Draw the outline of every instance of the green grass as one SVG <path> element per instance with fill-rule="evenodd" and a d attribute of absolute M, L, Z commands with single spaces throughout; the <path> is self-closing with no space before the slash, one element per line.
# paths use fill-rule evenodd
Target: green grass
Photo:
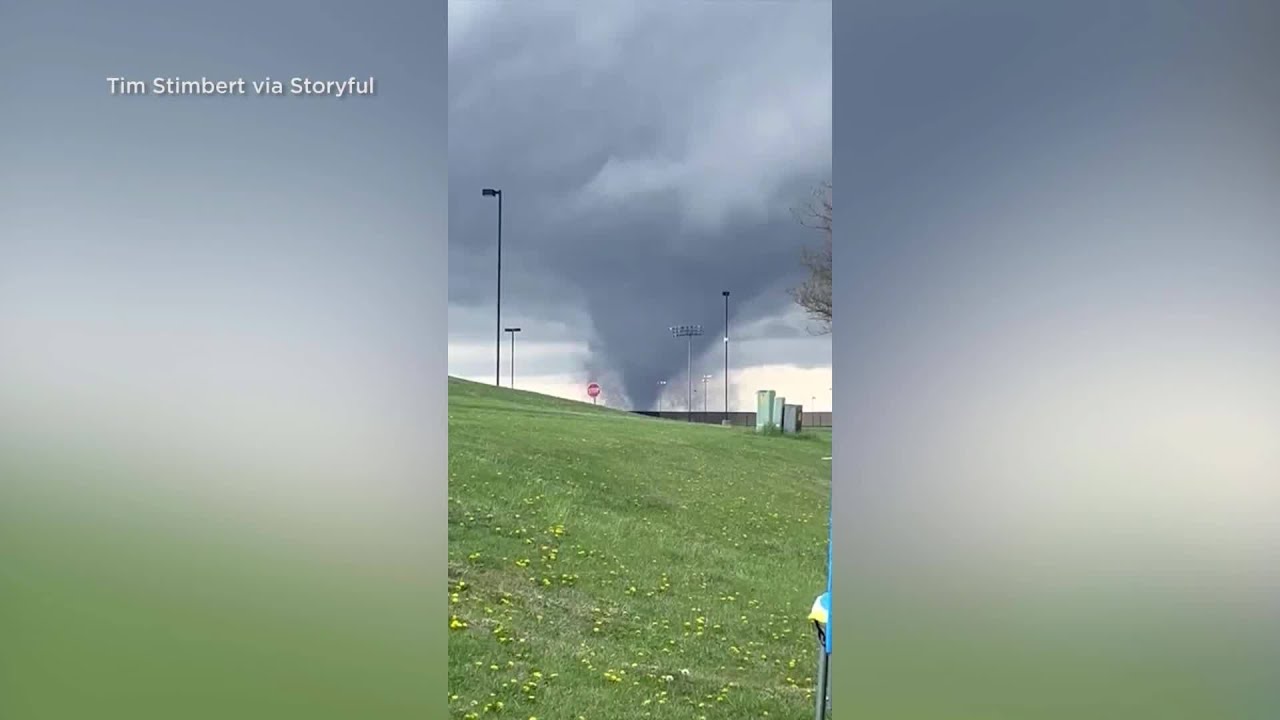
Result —
<path fill-rule="evenodd" d="M 314 510 L 325 497 L 323 487 L 284 508 L 264 506 L 277 475 L 205 467 L 159 446 L 150 462 L 106 448 L 44 454 L 10 442 L 0 437 L 0 718 L 7 720 L 63 720 L 77 718 L 148 720 L 419 718 L 439 716 L 443 681 L 429 695 L 425 686 L 444 672 L 440 640 L 424 632 L 423 598 L 432 590 L 420 549 L 401 514 L 351 492 L 322 515 Z M 223 487 L 249 482 L 264 490 L 237 505 Z"/>
<path fill-rule="evenodd" d="M 458 718 L 509 717 L 548 720 L 625 720 L 629 718 L 798 718 L 812 712 L 815 643 L 805 615 L 824 583 L 830 476 L 831 433 L 765 438 L 744 430 L 644 418 L 588 405 L 450 379 L 449 412 L 449 681 L 451 713 Z"/>

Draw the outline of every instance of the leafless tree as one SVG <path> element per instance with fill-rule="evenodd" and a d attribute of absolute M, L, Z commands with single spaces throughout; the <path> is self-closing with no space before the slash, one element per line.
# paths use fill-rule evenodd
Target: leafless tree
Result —
<path fill-rule="evenodd" d="M 802 225 L 819 231 L 823 239 L 815 246 L 807 247 L 802 251 L 801 262 L 809 272 L 809 277 L 801 284 L 790 291 L 794 301 L 804 309 L 815 323 L 814 332 L 819 335 L 831 333 L 832 305 L 832 184 L 827 180 L 816 188 L 810 200 L 802 206 L 792 211 Z"/>

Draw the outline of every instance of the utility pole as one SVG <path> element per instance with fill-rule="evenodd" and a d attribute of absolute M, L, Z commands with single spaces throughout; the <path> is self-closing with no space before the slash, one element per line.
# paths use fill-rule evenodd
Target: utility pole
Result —
<path fill-rule="evenodd" d="M 675 338 L 686 338 L 687 342 L 687 372 L 688 388 L 687 421 L 692 423 L 693 391 L 691 365 L 691 356 L 692 338 L 697 337 L 702 335 L 702 327 L 698 325 L 671 326 L 670 330 Z"/>
<path fill-rule="evenodd" d="M 495 375 L 495 386 L 500 386 L 500 349 L 502 328 L 501 319 L 501 270 L 502 248 L 502 190 L 493 188 L 483 188 L 482 195 L 488 197 L 496 197 L 498 205 L 497 228 L 497 293 L 496 340 Z"/>
<path fill-rule="evenodd" d="M 724 299 L 725 310 L 724 341 L 724 421 L 729 421 L 729 303 L 730 291 L 725 290 L 721 292 Z"/>
<path fill-rule="evenodd" d="M 515 334 L 521 332 L 521 328 L 517 327 L 512 328 L 505 328 L 505 332 L 510 333 L 511 343 L 511 352 L 510 350 L 511 358 L 510 363 L 511 371 L 510 369 L 511 377 L 511 388 L 514 389 L 514 350 Z"/>

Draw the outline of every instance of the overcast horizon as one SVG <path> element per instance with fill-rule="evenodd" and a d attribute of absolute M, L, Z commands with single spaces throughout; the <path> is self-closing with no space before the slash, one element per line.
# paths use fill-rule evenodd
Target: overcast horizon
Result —
<path fill-rule="evenodd" d="M 685 408 L 687 347 L 667 330 L 678 324 L 702 324 L 703 332 L 693 345 L 694 409 L 724 407 L 724 290 L 730 291 L 730 409 L 752 409 L 756 390 L 769 388 L 817 411 L 831 409 L 831 337 L 813 333 L 813 325 L 787 292 L 806 277 L 800 253 L 822 239 L 792 215 L 831 174 L 831 10 L 829 1 L 789 4 L 549 3 L 531 6 L 475 1 L 449 4 L 449 375 L 484 382 L 494 382 L 497 203 L 480 189 L 493 186 L 503 191 L 502 326 L 522 328 L 515 340 L 515 387 L 585 401 L 588 382 L 601 383 L 603 404 L 634 409 Z M 502 334 L 501 384 L 511 383 L 511 337 Z"/>

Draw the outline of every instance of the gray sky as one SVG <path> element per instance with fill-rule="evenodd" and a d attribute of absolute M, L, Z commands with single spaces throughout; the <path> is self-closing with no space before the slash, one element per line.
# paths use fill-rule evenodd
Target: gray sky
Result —
<path fill-rule="evenodd" d="M 1004 565 L 991 552 L 1021 554 L 1015 571 L 1062 577 L 1093 563 L 1144 581 L 1184 562 L 1247 558 L 1274 579 L 1280 447 L 1280 87 L 1280 7 L 1273 3 L 890 3 L 859 6 L 838 50 L 836 182 L 842 201 L 835 259 L 841 449 L 834 467 L 837 489 L 837 530 L 860 547 L 892 547 L 886 566 L 917 552 L 948 568 Z"/>
<path fill-rule="evenodd" d="M 490 381 L 494 375 L 496 203 L 479 192 L 489 185 L 504 190 L 503 267 L 503 325 L 517 325 L 517 385 L 577 397 L 590 379 L 603 383 L 609 404 L 654 408 L 661 379 L 683 389 L 687 349 L 666 330 L 674 324 L 703 324 L 705 334 L 694 346 L 694 376 L 714 374 L 708 399 L 714 409 L 723 399 L 723 290 L 731 290 L 731 372 L 736 406 L 761 387 L 773 387 L 806 403 L 829 404 L 830 339 L 811 336 L 808 323 L 785 292 L 803 278 L 799 250 L 820 236 L 796 223 L 790 209 L 806 201 L 816 184 L 831 178 L 831 40 L 829 3 L 507 3 L 456 0 L 450 4 L 449 120 L 450 124 L 450 373 Z M 502 373 L 507 383 L 509 346 L 504 336 Z"/>
<path fill-rule="evenodd" d="M 433 284 L 430 248 L 445 245 L 444 6 L 403 1 L 373 15 L 342 2 L 314 3 L 301 15 L 295 3 L 237 2 L 203 5 L 133 2 L 128 8 L 84 3 L 32 2 L 6 5 L 0 16 L 0 65 L 18 71 L 4 105 L 0 197 L 0 409 L 26 408 L 45 417 L 101 417 L 113 431 L 146 418 L 164 418 L 148 431 L 182 435 L 171 444 L 225 442 L 287 459 L 295 446 L 333 468 L 354 443 L 402 434 L 405 401 L 433 379 L 423 370 L 443 328 L 432 330 Z M 110 96 L 107 76 L 229 79 L 378 77 L 380 95 L 366 98 Z M 384 446 L 368 453 L 385 459 L 397 454 Z"/>

